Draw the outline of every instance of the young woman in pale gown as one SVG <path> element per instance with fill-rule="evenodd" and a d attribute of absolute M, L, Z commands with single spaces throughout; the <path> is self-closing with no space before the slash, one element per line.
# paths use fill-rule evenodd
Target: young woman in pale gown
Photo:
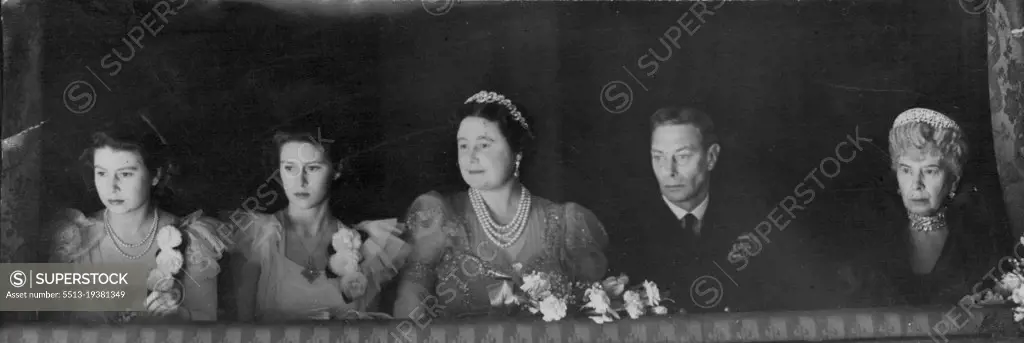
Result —
<path fill-rule="evenodd" d="M 500 94 L 481 92 L 468 99 L 458 111 L 459 126 L 456 138 L 459 168 L 469 190 L 453 194 L 442 194 L 433 191 L 419 196 L 407 211 L 406 223 L 413 249 L 410 259 L 400 278 L 394 316 L 422 321 L 427 317 L 462 317 L 480 315 L 505 315 L 510 313 L 495 313 L 490 297 L 494 290 L 508 280 L 521 280 L 522 276 L 535 271 L 561 276 L 561 284 L 598 281 L 604 276 L 607 263 L 603 251 L 607 243 L 607 236 L 601 223 L 593 213 L 577 203 L 557 203 L 534 195 L 518 180 L 524 145 L 531 136 L 528 121 L 513 103 Z"/>
<path fill-rule="evenodd" d="M 225 246 L 213 233 L 222 224 L 213 218 L 202 216 L 199 211 L 182 219 L 160 208 L 161 195 L 170 179 L 170 165 L 166 146 L 158 134 L 142 136 L 124 132 L 100 132 L 93 135 L 91 145 L 82 156 L 82 160 L 92 172 L 96 194 L 104 205 L 103 209 L 87 214 L 75 209 L 67 209 L 53 222 L 55 235 L 50 260 L 55 263 L 98 264 L 129 263 L 145 263 L 152 269 L 157 269 L 158 239 L 165 229 L 175 229 L 181 237 L 181 244 L 177 247 L 182 257 L 183 266 L 176 275 L 164 275 L 172 288 L 152 291 L 146 299 L 146 312 L 69 312 L 57 314 L 57 319 L 97 323 L 213 321 L 217 319 L 217 276 L 220 270 L 218 263 Z"/>
<path fill-rule="evenodd" d="M 341 177 L 341 157 L 321 129 L 298 126 L 283 129 L 274 136 L 273 145 L 277 175 L 288 203 L 286 209 L 270 214 L 236 210 L 229 220 L 235 227 L 234 249 L 237 253 L 237 266 L 239 286 L 237 298 L 238 313 L 241 320 L 270 322 L 287 320 L 365 318 L 374 309 L 382 284 L 394 277 L 404 262 L 408 247 L 396 236 L 398 229 L 395 220 L 365 222 L 352 229 L 333 214 L 330 207 L 331 185 Z M 359 257 L 347 262 L 355 276 L 337 275 L 331 266 L 332 240 L 338 232 L 355 234 L 361 243 L 357 249 Z M 275 198 L 282 196 L 272 190 Z"/>

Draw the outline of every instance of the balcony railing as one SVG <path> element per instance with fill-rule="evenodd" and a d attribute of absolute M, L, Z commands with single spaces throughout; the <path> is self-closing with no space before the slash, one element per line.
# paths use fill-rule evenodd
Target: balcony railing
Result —
<path fill-rule="evenodd" d="M 82 343 L 179 342 L 241 343 L 246 342 L 334 342 L 345 343 L 436 342 L 440 343 L 457 342 L 580 342 L 778 342 L 811 341 L 936 342 L 1019 342 L 1024 340 L 1009 308 L 976 309 L 969 314 L 954 308 L 876 308 L 794 312 L 752 313 L 732 313 L 651 317 L 597 324 L 585 318 L 555 322 L 525 319 L 484 319 L 452 321 L 422 319 L 418 322 L 394 320 L 382 321 L 318 322 L 284 323 L 269 325 L 218 323 L 183 325 L 80 326 L 37 323 L 6 323 L 0 331 L 0 343 L 15 342 L 78 342 Z"/>

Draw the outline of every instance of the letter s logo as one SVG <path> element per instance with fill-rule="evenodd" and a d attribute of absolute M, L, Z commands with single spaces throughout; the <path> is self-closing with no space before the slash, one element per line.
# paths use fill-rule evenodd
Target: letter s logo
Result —
<path fill-rule="evenodd" d="M 601 89 L 600 100 L 603 108 L 610 113 L 615 114 L 619 114 L 625 112 L 630 108 L 633 101 L 633 97 L 634 93 L 629 85 L 621 81 L 616 80 L 608 83 Z"/>

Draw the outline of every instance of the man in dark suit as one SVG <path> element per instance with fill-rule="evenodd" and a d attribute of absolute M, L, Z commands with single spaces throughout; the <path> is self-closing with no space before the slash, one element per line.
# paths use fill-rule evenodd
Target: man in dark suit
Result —
<path fill-rule="evenodd" d="M 620 218 L 617 225 L 631 231 L 619 233 L 611 248 L 612 273 L 624 272 L 631 277 L 631 283 L 649 280 L 656 282 L 662 290 L 668 291 L 676 306 L 689 312 L 726 312 L 807 308 L 805 301 L 791 297 L 816 297 L 817 280 L 828 270 L 815 270 L 813 258 L 796 253 L 787 245 L 784 252 L 778 241 L 790 240 L 787 225 L 779 225 L 779 212 L 771 208 L 769 200 L 753 187 L 711 177 L 718 167 L 721 150 L 712 120 L 708 114 L 698 109 L 686 107 L 670 107 L 658 110 L 651 117 L 651 162 L 660 193 L 646 196 Z"/>

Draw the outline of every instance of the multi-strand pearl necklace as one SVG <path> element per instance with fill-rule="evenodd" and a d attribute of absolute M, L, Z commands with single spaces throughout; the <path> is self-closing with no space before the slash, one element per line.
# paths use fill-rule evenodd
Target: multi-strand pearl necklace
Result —
<path fill-rule="evenodd" d="M 531 197 L 529 192 L 525 187 L 521 187 L 521 195 L 515 215 L 510 223 L 506 225 L 500 225 L 495 222 L 489 212 L 486 204 L 483 198 L 477 190 L 471 188 L 469 191 L 469 196 L 475 213 L 488 238 L 497 245 L 503 248 L 507 248 L 514 244 L 521 236 L 525 231 L 531 205 Z"/>
<path fill-rule="evenodd" d="M 156 211 L 149 233 L 143 240 L 138 243 L 130 243 L 126 242 L 116 235 L 109 221 L 109 210 L 104 211 L 104 224 L 107 232 L 115 246 L 123 256 L 129 259 L 134 260 L 139 258 L 146 254 L 152 247 L 156 239 L 152 239 L 156 231 L 159 220 L 159 210 Z M 126 252 L 124 248 L 137 248 L 142 246 L 147 243 L 148 242 L 147 248 L 137 255 L 133 255 Z"/>

